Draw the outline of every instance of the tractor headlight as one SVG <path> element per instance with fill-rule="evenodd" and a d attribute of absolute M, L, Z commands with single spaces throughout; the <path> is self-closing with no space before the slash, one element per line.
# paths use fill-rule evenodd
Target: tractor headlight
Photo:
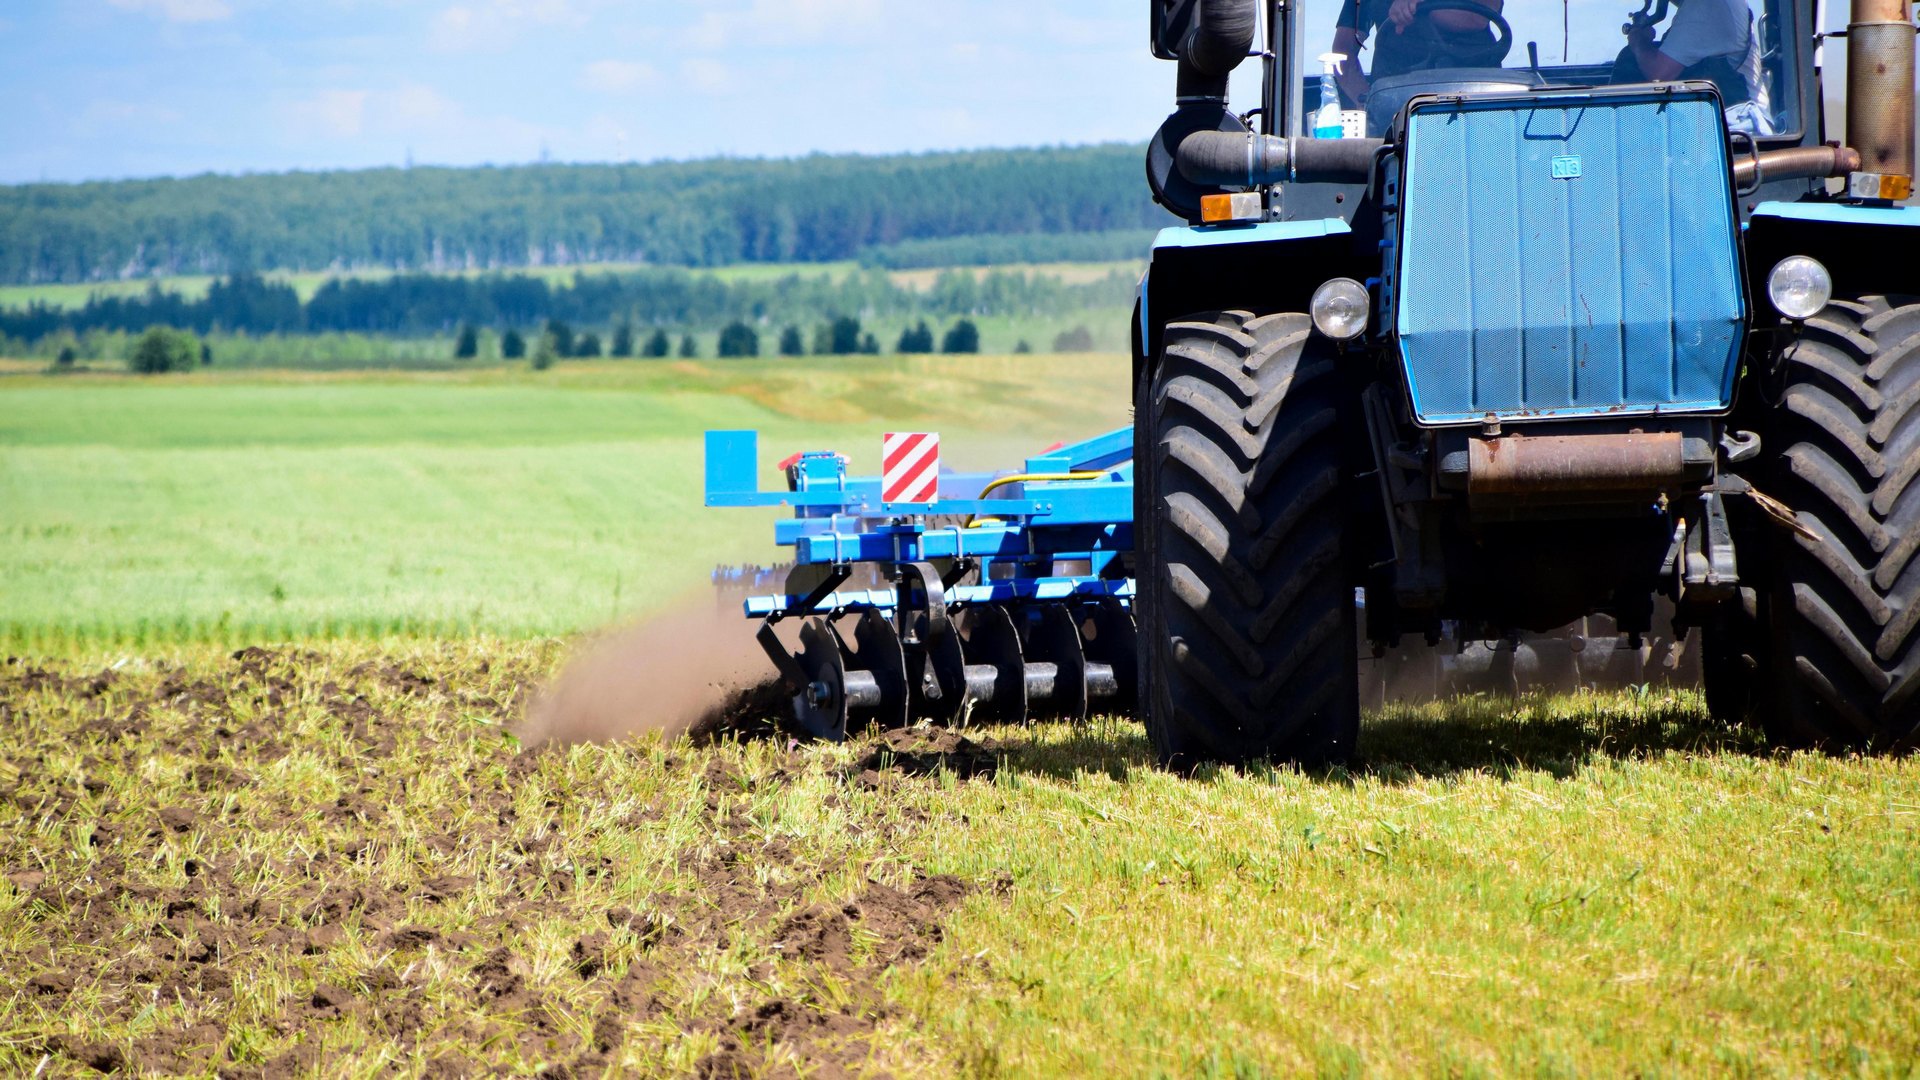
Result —
<path fill-rule="evenodd" d="M 1791 320 L 1804 320 L 1818 313 L 1831 300 L 1833 284 L 1830 272 L 1819 262 L 1811 257 L 1796 255 L 1781 260 L 1770 272 L 1767 283 L 1769 301 L 1781 315 Z"/>
<path fill-rule="evenodd" d="M 1346 278 L 1336 278 L 1326 282 L 1317 289 L 1310 302 L 1310 313 L 1315 326 L 1324 335 L 1335 340 L 1344 341 L 1358 337 L 1368 327 L 1370 308 L 1370 295 L 1362 283 Z"/>

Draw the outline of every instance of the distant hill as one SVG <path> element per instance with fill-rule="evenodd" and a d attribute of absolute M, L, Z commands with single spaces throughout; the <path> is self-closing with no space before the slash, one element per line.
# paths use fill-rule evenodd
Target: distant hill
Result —
<path fill-rule="evenodd" d="M 850 259 L 895 263 L 889 252 L 915 252 L 922 242 L 1037 234 L 1116 234 L 1112 240 L 1131 249 L 1143 229 L 1171 223 L 1151 202 L 1141 175 L 1141 148 L 1113 145 L 886 156 L 818 156 L 789 160 L 716 160 L 682 163 L 390 169 L 0 186 L 0 283 L 79 282 L 148 275 L 373 267 L 438 270 L 619 261 L 688 266 Z"/>

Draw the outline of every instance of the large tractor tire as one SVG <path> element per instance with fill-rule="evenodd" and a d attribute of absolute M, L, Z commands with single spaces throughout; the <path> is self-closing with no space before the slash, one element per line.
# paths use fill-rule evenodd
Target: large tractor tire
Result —
<path fill-rule="evenodd" d="M 1341 467 L 1351 419 L 1334 353 L 1303 313 L 1255 317 L 1230 312 L 1201 315 L 1167 326 L 1159 366 L 1143 376 L 1136 407 L 1136 479 L 1143 718 L 1158 755 L 1171 768 L 1276 758 L 1314 767 L 1347 761 L 1353 753 L 1359 722 L 1355 595 L 1348 566 L 1350 518 Z"/>
<path fill-rule="evenodd" d="M 1775 553 L 1769 608 L 1771 665 L 1778 690 L 1761 715 L 1771 739 L 1785 745 L 1884 750 L 1910 748 L 1920 727 L 1920 576 L 1920 402 L 1920 305 L 1873 297 L 1854 302 L 1835 302 L 1806 323 L 1800 337 L 1784 351 L 1778 402 L 1762 441 L 1768 462 L 1763 490 L 1795 510 L 1805 533 L 1780 526 L 1771 531 Z"/>

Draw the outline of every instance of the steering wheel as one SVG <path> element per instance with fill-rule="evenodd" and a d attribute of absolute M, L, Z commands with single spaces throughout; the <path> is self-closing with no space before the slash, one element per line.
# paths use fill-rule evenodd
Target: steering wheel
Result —
<path fill-rule="evenodd" d="M 1425 50 L 1418 61 L 1405 64 L 1393 73 L 1445 67 L 1500 67 L 1511 50 L 1513 42 L 1512 28 L 1499 11 L 1475 0 L 1422 0 L 1404 36 L 1418 41 L 1408 43 Z M 1447 36 L 1429 20 L 1430 15 L 1442 11 L 1457 11 L 1485 18 L 1495 31 L 1495 40 L 1462 49 L 1459 42 Z M 1383 35 L 1390 32 L 1384 24 L 1378 32 Z"/>

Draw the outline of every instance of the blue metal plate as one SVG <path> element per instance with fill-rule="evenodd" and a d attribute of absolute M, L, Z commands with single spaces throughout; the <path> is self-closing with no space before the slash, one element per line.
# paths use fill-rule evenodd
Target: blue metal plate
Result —
<path fill-rule="evenodd" d="M 1723 118 L 1710 93 L 1556 94 L 1492 101 L 1435 100 L 1414 105 L 1408 125 L 1396 326 L 1417 419 L 1433 426 L 1482 420 L 1723 411 L 1729 406 L 1746 316 Z"/>

